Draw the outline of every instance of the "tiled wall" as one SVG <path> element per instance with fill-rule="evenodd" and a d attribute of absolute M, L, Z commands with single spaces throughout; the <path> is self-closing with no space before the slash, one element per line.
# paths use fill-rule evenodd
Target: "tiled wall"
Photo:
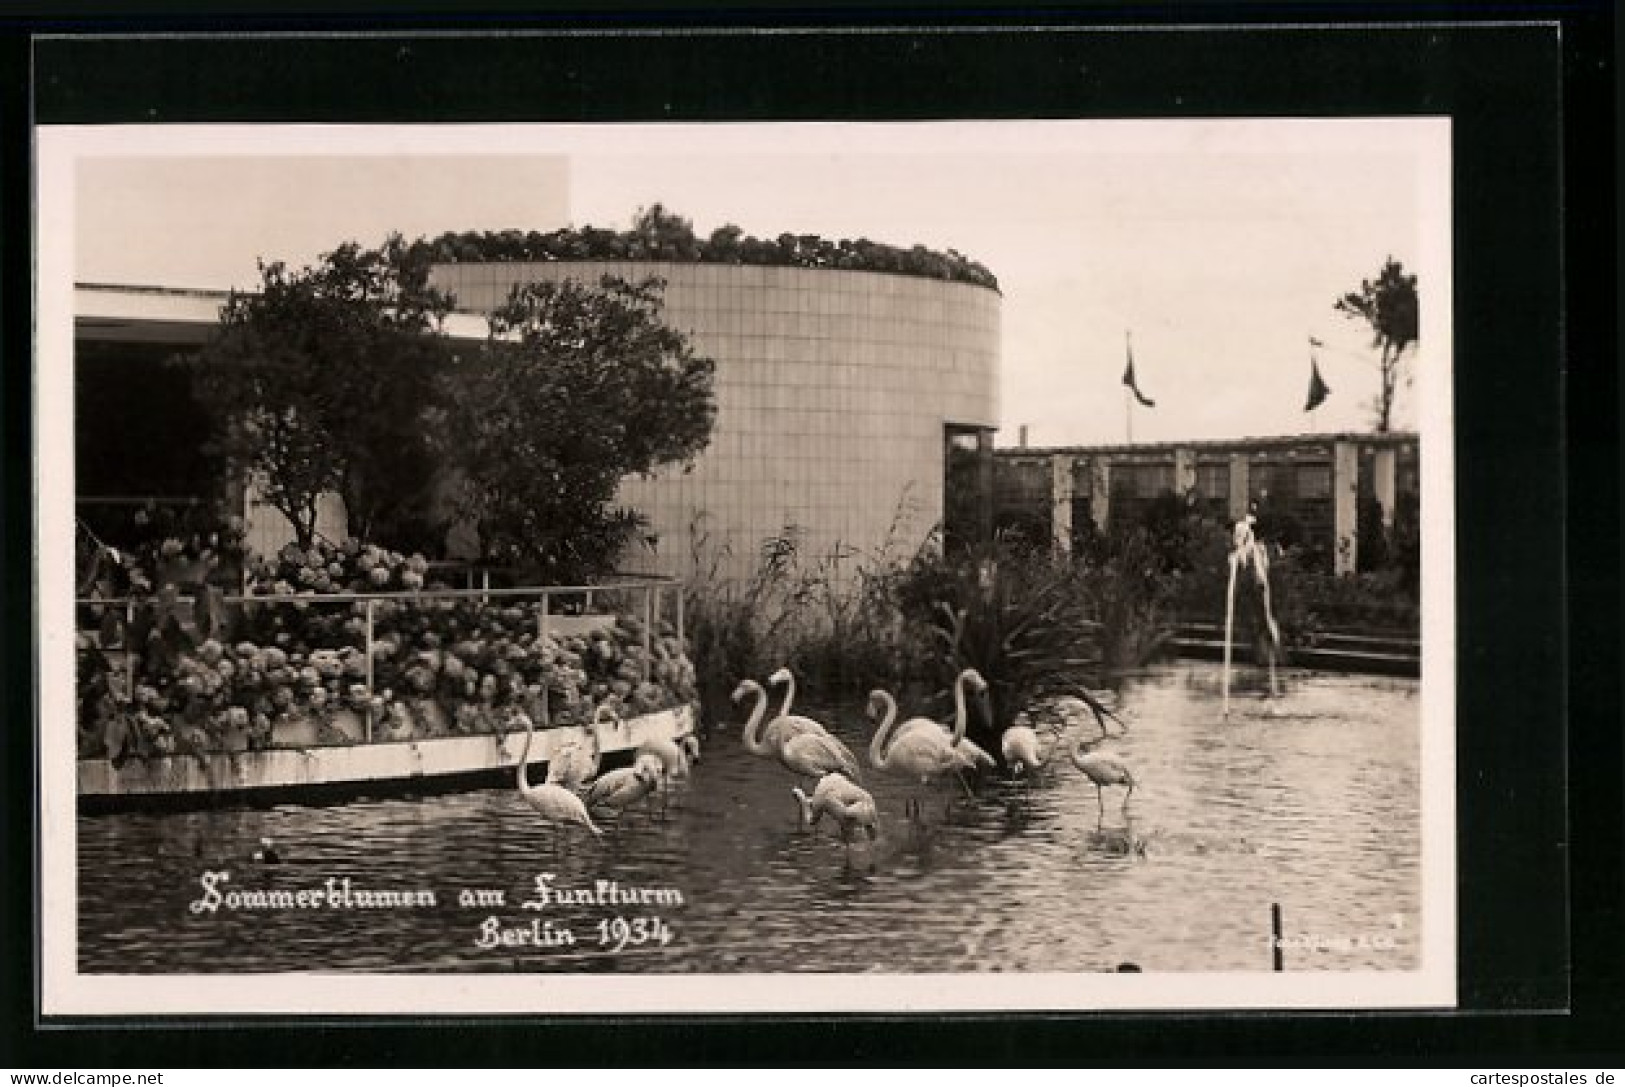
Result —
<path fill-rule="evenodd" d="M 446 264 L 434 269 L 434 282 L 456 293 L 458 309 L 485 311 L 502 302 L 513 283 L 571 278 L 594 283 L 605 273 L 633 280 L 655 275 L 667 280 L 665 319 L 715 361 L 718 414 L 710 447 L 690 474 L 669 470 L 650 480 L 627 480 L 620 500 L 648 514 L 660 539 L 658 556 L 630 556 L 626 567 L 689 576 L 694 568 L 691 526 L 701 514 L 713 549 L 725 541 L 733 554 L 723 572 L 745 577 L 755 568 L 762 541 L 795 525 L 804 555 L 815 560 L 840 546 L 868 550 L 880 547 L 900 515 L 896 546 L 912 551 L 942 516 L 943 425 L 996 426 L 1000 295 L 986 288 L 915 277 L 839 270 L 650 262 Z"/>

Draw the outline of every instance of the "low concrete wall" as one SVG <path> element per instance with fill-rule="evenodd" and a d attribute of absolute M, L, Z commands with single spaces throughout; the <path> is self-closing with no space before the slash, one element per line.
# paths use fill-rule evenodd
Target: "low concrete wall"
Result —
<path fill-rule="evenodd" d="M 80 760 L 76 768 L 80 799 L 252 793 L 257 790 L 309 788 L 429 779 L 514 768 L 524 744 L 523 730 L 516 732 L 381 743 L 266 750 L 129 760 L 117 769 L 106 759 Z M 624 721 L 619 729 L 604 729 L 599 736 L 605 755 L 633 749 L 652 737 L 676 738 L 694 731 L 693 709 L 684 706 Z M 538 767 L 546 763 L 567 739 L 586 740 L 584 725 L 537 730 L 529 761 Z"/>

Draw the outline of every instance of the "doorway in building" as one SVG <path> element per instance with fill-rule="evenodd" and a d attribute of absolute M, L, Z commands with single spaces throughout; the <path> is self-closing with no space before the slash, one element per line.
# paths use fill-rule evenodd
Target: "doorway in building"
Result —
<path fill-rule="evenodd" d="M 950 553 L 975 547 L 992 539 L 993 528 L 993 494 L 994 468 L 992 428 L 946 424 L 944 439 L 943 539 L 945 549 Z"/>
<path fill-rule="evenodd" d="M 77 515 L 101 539 L 114 546 L 129 546 L 143 534 L 134 522 L 138 511 L 152 507 L 193 508 L 218 498 L 222 479 L 203 451 L 209 432 L 209 417 L 194 398 L 187 373 L 166 363 L 181 347 L 160 343 L 125 343 L 81 340 L 75 346 L 75 501 Z"/>

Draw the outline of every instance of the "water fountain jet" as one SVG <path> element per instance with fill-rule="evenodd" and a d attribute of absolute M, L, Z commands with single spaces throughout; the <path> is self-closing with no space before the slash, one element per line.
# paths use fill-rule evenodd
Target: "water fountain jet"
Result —
<path fill-rule="evenodd" d="M 1235 523 L 1232 534 L 1232 546 L 1227 559 L 1229 570 L 1227 587 L 1222 682 L 1222 717 L 1228 720 L 1236 584 L 1239 570 L 1245 569 L 1252 574 L 1260 592 L 1270 644 L 1266 653 L 1269 672 L 1270 698 L 1278 697 L 1276 662 L 1281 642 L 1279 631 L 1271 606 L 1267 550 L 1254 531 L 1257 516 L 1251 512 Z"/>

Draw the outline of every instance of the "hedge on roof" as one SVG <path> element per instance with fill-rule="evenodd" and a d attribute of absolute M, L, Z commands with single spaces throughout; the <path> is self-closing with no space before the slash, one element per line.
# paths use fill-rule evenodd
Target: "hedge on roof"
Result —
<path fill-rule="evenodd" d="M 943 253 L 918 244 L 907 249 L 862 238 L 832 241 L 815 234 L 782 233 L 773 239 L 759 239 L 730 224 L 717 228 L 706 239 L 695 235 L 691 222 L 656 205 L 639 211 L 631 228 L 621 231 L 590 226 L 563 228 L 549 232 L 519 230 L 451 232 L 415 243 L 435 263 L 591 261 L 635 260 L 844 269 L 887 273 L 962 282 L 997 290 L 997 279 L 986 267 L 950 248 Z"/>

